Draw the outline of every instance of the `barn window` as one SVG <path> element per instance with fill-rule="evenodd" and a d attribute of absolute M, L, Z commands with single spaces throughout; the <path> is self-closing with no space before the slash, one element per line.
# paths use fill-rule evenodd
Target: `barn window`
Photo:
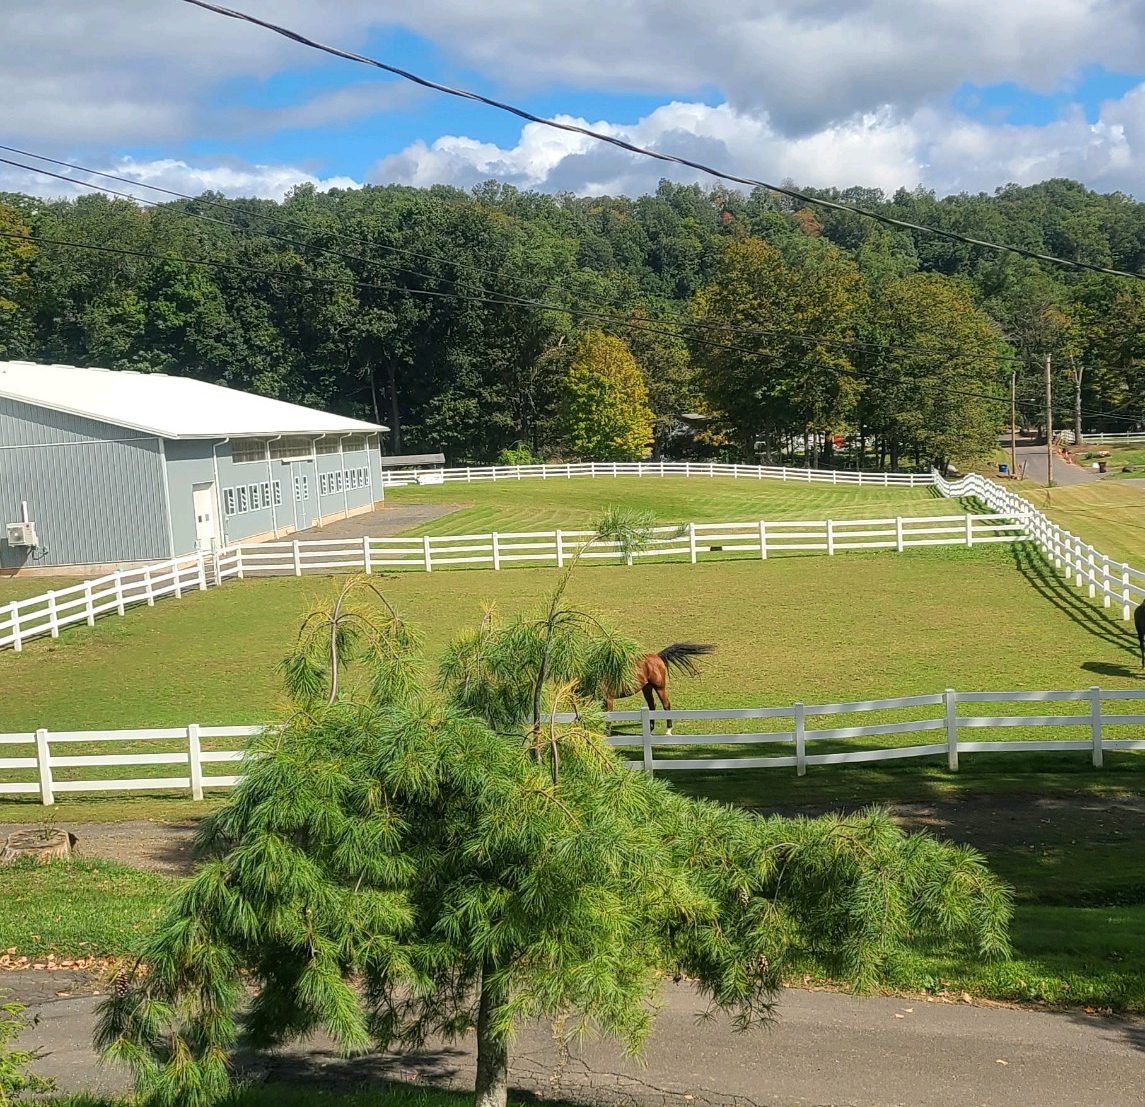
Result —
<path fill-rule="evenodd" d="M 237 513 L 241 514 L 245 513 L 249 510 L 248 495 L 248 491 L 246 486 L 237 486 L 237 505 L 238 503 Z"/>
<path fill-rule="evenodd" d="M 304 459 L 312 457 L 314 453 L 312 439 L 297 437 L 285 437 L 271 443 L 270 448 L 270 454 L 273 459 L 283 460 Z"/>
<path fill-rule="evenodd" d="M 264 439 L 249 438 L 234 440 L 231 445 L 232 460 L 236 463 L 247 463 L 266 460 L 266 444 Z"/>
<path fill-rule="evenodd" d="M 282 506 L 282 486 L 281 481 L 275 481 L 273 484 L 273 502 L 275 507 Z"/>
<path fill-rule="evenodd" d="M 224 515 L 229 516 L 233 516 L 236 512 L 235 490 L 232 488 L 227 488 L 223 490 Z"/>
<path fill-rule="evenodd" d="M 315 452 L 320 455 L 324 455 L 335 454 L 339 452 L 338 440 L 335 438 L 323 438 L 318 441 Z"/>
<path fill-rule="evenodd" d="M 263 482 L 261 487 L 262 495 L 262 507 L 265 509 L 271 507 L 271 487 L 270 482 Z"/>
<path fill-rule="evenodd" d="M 366 445 L 366 441 L 365 436 L 352 436 L 344 439 L 343 446 L 344 451 L 359 451 L 364 449 Z"/>

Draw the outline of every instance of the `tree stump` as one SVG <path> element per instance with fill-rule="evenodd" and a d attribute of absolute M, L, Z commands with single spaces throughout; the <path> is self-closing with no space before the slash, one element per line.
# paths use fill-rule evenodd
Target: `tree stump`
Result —
<path fill-rule="evenodd" d="M 37 863 L 42 864 L 71 855 L 77 843 L 77 837 L 69 832 L 46 827 L 14 832 L 8 836 L 4 847 L 0 854 L 0 866 L 8 865 L 24 858 L 32 858 Z"/>

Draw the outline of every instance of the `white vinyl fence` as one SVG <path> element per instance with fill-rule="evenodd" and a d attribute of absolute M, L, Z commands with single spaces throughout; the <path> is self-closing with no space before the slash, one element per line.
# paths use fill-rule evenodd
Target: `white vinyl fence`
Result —
<path fill-rule="evenodd" d="M 61 627 L 83 622 L 93 626 L 96 616 L 114 611 L 122 616 L 127 607 L 218 585 L 233 577 L 241 580 L 250 575 L 302 575 L 309 572 L 414 570 L 428 572 L 455 567 L 485 566 L 497 570 L 517 564 L 562 566 L 579 552 L 584 559 L 619 559 L 620 551 L 616 541 L 593 541 L 591 530 L 548 531 L 386 538 L 281 541 L 229 547 L 212 554 L 197 554 L 151 566 L 119 572 L 0 607 L 0 644 L 19 651 L 26 640 L 45 635 L 58 636 Z M 1022 541 L 1027 538 L 1021 519 L 1011 514 L 965 514 L 854 520 L 797 520 L 703 523 L 657 528 L 651 548 L 634 553 L 633 558 L 686 557 L 693 563 L 710 555 L 759 557 L 795 552 L 819 552 L 833 555 L 839 550 L 894 549 L 900 552 L 912 547 Z"/>
<path fill-rule="evenodd" d="M 901 552 L 911 547 L 1023 541 L 1027 536 L 1021 519 L 1012 514 L 963 514 L 953 515 L 835 520 L 767 520 L 721 523 L 692 523 L 671 527 L 657 527 L 650 547 L 632 554 L 629 559 L 686 558 L 693 564 L 706 555 L 735 555 L 762 558 L 792 552 L 818 552 L 833 555 L 840 550 L 893 549 Z M 578 553 L 584 559 L 617 559 L 622 555 L 617 541 L 594 540 L 592 530 L 559 530 L 344 540 L 270 542 L 235 548 L 239 576 L 264 573 L 303 575 L 306 571 L 415 569 L 426 572 L 462 566 L 486 566 L 498 570 L 522 563 L 562 566 Z"/>
<path fill-rule="evenodd" d="M 827 470 L 793 467 L 748 465 L 714 462 L 650 462 L 582 462 L 578 463 L 393 470 L 383 470 L 383 486 L 388 487 L 464 482 L 508 481 L 527 479 L 570 479 L 576 477 L 599 478 L 630 476 L 642 477 L 699 476 L 754 480 L 773 479 L 798 483 L 819 483 L 890 487 L 927 487 L 935 484 L 934 473 L 905 474 L 873 471 Z"/>
<path fill-rule="evenodd" d="M 624 762 L 627 767 L 649 771 L 729 771 L 766 768 L 793 768 L 802 776 L 808 767 L 945 756 L 949 770 L 958 770 L 960 754 L 1076 751 L 1087 754 L 1095 767 L 1102 767 L 1104 752 L 1145 750 L 1145 731 L 1132 730 L 1138 737 L 1106 737 L 1110 728 L 1145 728 L 1145 690 L 1106 690 L 1094 687 L 1082 690 L 1014 692 L 955 692 L 855 702 L 738 709 L 612 712 L 604 717 L 616 726 L 638 724 L 639 734 L 614 734 L 609 744 L 621 748 L 640 747 L 642 758 Z M 260 726 L 204 727 L 192 723 L 184 727 L 140 730 L 0 734 L 0 752 L 23 747 L 23 756 L 0 757 L 0 795 L 38 795 L 43 804 L 53 804 L 57 794 L 102 791 L 186 791 L 201 800 L 205 789 L 232 787 L 241 779 L 233 770 L 244 757 L 242 750 L 204 751 L 203 740 L 251 737 L 261 732 Z M 1003 728 L 1080 732 L 1079 737 L 1005 741 L 962 740 L 962 733 Z M 921 709 L 924 717 L 892 722 L 815 728 L 808 723 L 822 716 L 849 716 Z M 1075 704 L 1078 710 L 1052 714 L 958 714 L 965 705 L 1026 705 L 1030 704 Z M 817 744 L 918 734 L 927 738 L 919 744 L 814 752 Z M 676 725 L 710 722 L 734 725 L 726 732 L 655 734 L 652 727 L 670 717 Z M 161 752 L 91 753 L 93 743 L 174 746 Z M 177 775 L 130 778 L 115 775 L 117 769 L 136 766 L 170 767 Z M 790 750 L 773 756 L 733 756 L 729 747 L 781 744 Z M 657 749 L 687 747 L 686 754 L 717 746 L 721 757 L 657 757 Z M 1109 712 L 1104 705 L 1140 700 L 1143 713 Z M 60 777 L 59 770 L 100 769 L 100 774 Z M 83 747 L 83 753 L 59 754 L 53 747 L 64 745 Z M 232 769 L 219 775 L 208 771 L 215 764 Z M 573 722 L 573 715 L 557 715 L 557 722 Z M 784 726 L 780 731 L 768 729 L 768 723 Z"/>
<path fill-rule="evenodd" d="M 189 592 L 205 590 L 239 574 L 237 553 L 233 548 L 213 554 L 198 553 L 139 568 L 124 570 L 22 600 L 0 607 L 0 647 L 9 646 L 19 652 L 26 640 L 47 635 L 56 638 L 62 628 L 83 622 L 92 627 L 97 616 L 114 612 L 122 616 L 128 607 L 144 604 L 152 607 L 157 599 L 170 596 L 178 598 Z"/>
<path fill-rule="evenodd" d="M 1131 620 L 1133 608 L 1145 600 L 1145 572 L 1109 557 L 1052 521 L 1026 500 L 978 474 L 972 474 L 951 483 L 935 473 L 936 485 L 943 495 L 949 497 L 973 496 L 994 512 L 1007 512 L 1022 525 L 1023 529 L 1058 570 L 1078 588 L 1086 587 L 1089 598 L 1100 596 L 1104 607 L 1120 606 L 1122 620 Z"/>

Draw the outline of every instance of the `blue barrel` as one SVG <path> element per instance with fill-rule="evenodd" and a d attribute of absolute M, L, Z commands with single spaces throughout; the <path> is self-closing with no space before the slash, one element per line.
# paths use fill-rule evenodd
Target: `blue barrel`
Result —
<path fill-rule="evenodd" d="M 1009 468 L 1008 463 L 999 463 L 999 473 L 1004 475 L 1009 473 Z"/>

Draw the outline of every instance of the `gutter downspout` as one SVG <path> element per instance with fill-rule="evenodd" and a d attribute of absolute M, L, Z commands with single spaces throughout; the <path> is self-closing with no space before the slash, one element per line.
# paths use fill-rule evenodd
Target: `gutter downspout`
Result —
<path fill-rule="evenodd" d="M 173 560 L 176 556 L 169 482 L 169 477 L 164 438 L 158 437 L 158 443 L 161 466 L 162 484 L 167 539 L 169 548 L 168 557 Z"/>
<path fill-rule="evenodd" d="M 315 481 L 314 485 L 317 508 L 316 514 L 317 518 L 317 525 L 320 530 L 323 526 L 323 509 L 319 471 L 317 459 L 317 445 L 320 439 L 326 438 L 325 434 L 315 437 L 312 441 L 313 462 Z"/>
<path fill-rule="evenodd" d="M 341 473 L 341 480 L 344 504 L 344 518 L 349 518 L 348 497 L 348 483 L 346 479 L 346 473 L 344 461 L 344 442 L 345 438 L 351 435 L 345 434 L 339 437 L 339 453 Z"/>
<path fill-rule="evenodd" d="M 370 439 L 372 436 L 375 440 L 374 444 L 380 457 L 380 433 L 366 436 L 366 444 L 368 484 L 371 511 L 375 508 L 376 502 L 374 492 L 373 472 L 374 462 L 373 451 L 370 445 Z M 380 490 L 382 494 L 382 500 L 384 503 L 384 483 Z"/>
<path fill-rule="evenodd" d="M 215 483 L 216 517 L 219 521 L 219 540 L 221 546 L 227 546 L 226 523 L 226 518 L 222 508 L 222 493 L 220 481 L 217 450 L 219 446 L 226 444 L 230 441 L 230 436 L 226 436 L 212 446 L 212 454 Z"/>
<path fill-rule="evenodd" d="M 272 526 L 275 539 L 279 538 L 279 530 L 275 503 L 274 484 L 270 444 L 282 438 L 281 434 L 266 440 L 265 445 L 266 461 L 268 477 L 268 486 L 270 494 L 270 504 L 272 519 Z"/>

